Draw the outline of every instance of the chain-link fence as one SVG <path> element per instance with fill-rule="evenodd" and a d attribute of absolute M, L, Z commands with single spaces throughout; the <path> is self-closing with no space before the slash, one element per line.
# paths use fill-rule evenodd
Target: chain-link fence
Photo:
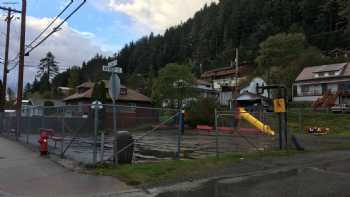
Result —
<path fill-rule="evenodd" d="M 98 162 L 112 162 L 115 135 L 114 130 L 114 122 L 116 123 L 116 131 L 128 131 L 133 137 L 132 145 L 134 149 L 133 162 L 154 162 L 162 160 L 179 158 L 194 159 L 231 152 L 248 152 L 278 148 L 278 136 L 280 129 L 279 114 L 265 111 L 215 111 L 215 125 L 197 125 L 194 129 L 186 126 L 183 132 L 181 128 L 179 110 L 173 109 L 153 108 L 137 106 L 104 105 L 96 112 L 91 105 L 72 105 L 57 107 L 26 107 L 22 112 L 20 128 L 17 133 L 17 122 L 16 113 L 9 111 L 4 114 L 0 125 L 2 135 L 36 147 L 39 147 L 38 138 L 41 130 L 45 130 L 50 134 L 49 145 L 49 152 L 87 164 Z M 289 138 L 296 137 L 299 143 L 307 149 L 320 149 L 341 146 L 350 140 L 346 135 L 350 130 L 348 122 L 349 114 L 337 114 L 323 110 L 316 111 L 312 109 L 293 109 L 288 109 L 288 128 Z M 325 133 L 310 133 L 311 128 L 317 128 Z M 116 116 L 114 121 L 113 109 Z M 291 139 L 288 144 L 292 145 Z"/>
<path fill-rule="evenodd" d="M 328 150 L 335 149 L 350 148 L 350 123 L 349 125 L 350 113 L 335 113 L 328 109 L 299 108 L 290 108 L 288 111 L 288 129 L 290 134 L 296 136 L 299 142 L 305 149 L 310 150 Z"/>
<path fill-rule="evenodd" d="M 267 150 L 272 149 L 277 147 L 278 143 L 277 139 L 278 131 L 278 114 L 261 110 L 262 111 L 247 111 L 242 108 L 235 111 L 216 111 L 216 126 L 214 127 L 218 142 L 218 153 L 233 152 L 247 152 Z"/>

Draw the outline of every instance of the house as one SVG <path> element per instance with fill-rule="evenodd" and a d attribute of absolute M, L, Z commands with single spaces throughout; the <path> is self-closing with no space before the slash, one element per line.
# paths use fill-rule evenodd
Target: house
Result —
<path fill-rule="evenodd" d="M 121 105 L 138 106 L 150 107 L 151 105 L 151 99 L 148 97 L 140 93 L 135 90 L 130 89 L 122 85 L 120 91 L 120 95 L 117 101 L 117 105 Z M 76 93 L 65 98 L 64 97 L 64 102 L 68 105 L 78 105 L 91 104 L 92 100 L 91 101 L 94 86 L 94 82 L 86 82 L 76 87 Z M 106 89 L 108 89 L 109 83 L 106 81 L 104 81 L 105 85 L 106 85 Z M 107 96 L 108 102 L 111 103 L 112 101 L 109 96 L 108 94 Z"/>
<path fill-rule="evenodd" d="M 117 105 L 117 122 L 118 128 L 126 128 L 135 127 L 135 125 L 146 124 L 150 124 L 158 121 L 159 114 L 157 110 L 151 109 L 152 105 L 150 98 L 132 89 L 130 89 L 122 85 L 120 91 L 120 95 L 116 103 Z M 88 116 L 91 112 L 90 105 L 92 102 L 92 97 L 94 86 L 94 82 L 86 82 L 76 87 L 76 93 L 72 95 L 65 98 L 64 101 L 66 104 L 66 112 L 70 110 L 71 116 Z M 109 129 L 113 128 L 113 109 L 111 105 L 107 105 L 103 107 L 105 111 L 104 122 L 105 128 Z M 111 104 L 112 102 L 109 96 L 110 95 L 106 95 L 108 100 L 106 104 Z M 105 88 L 108 89 L 109 83 L 105 80 Z"/>
<path fill-rule="evenodd" d="M 269 99 L 269 95 L 268 91 L 265 90 L 262 94 L 258 94 L 257 91 L 256 87 L 259 86 L 265 86 L 266 82 L 262 79 L 258 77 L 256 77 L 251 81 L 247 87 L 241 89 L 240 94 L 235 100 L 238 102 L 239 106 L 245 107 L 251 109 L 255 108 L 257 106 L 261 106 L 265 108 L 269 108 L 271 104 L 271 99 Z"/>
<path fill-rule="evenodd" d="M 253 67 L 252 67 L 248 65 L 241 65 L 243 66 L 239 66 L 238 73 L 236 73 L 236 71 L 235 67 L 226 67 L 210 70 L 205 72 L 201 75 L 201 79 L 204 80 L 211 82 L 213 84 L 213 88 L 219 92 L 219 96 L 218 96 L 220 104 L 225 106 L 229 105 L 230 101 L 232 101 L 233 93 L 247 78 L 248 75 L 253 71 Z M 238 77 L 235 76 L 238 74 Z"/>
<path fill-rule="evenodd" d="M 217 97 L 219 92 L 218 91 L 214 89 L 213 85 L 207 81 L 199 79 L 197 79 L 194 84 L 193 87 L 194 90 L 199 93 L 202 98 L 214 97 L 215 98 Z"/>
<path fill-rule="evenodd" d="M 74 89 L 67 87 L 58 87 L 58 89 L 65 97 L 69 96 L 69 95 L 72 91 Z"/>
<path fill-rule="evenodd" d="M 325 95 L 333 94 L 337 96 L 336 103 L 350 103 L 350 63 L 339 63 L 337 64 L 325 65 L 309 67 L 304 68 L 303 70 L 296 79 L 293 85 L 293 101 L 315 102 L 320 99 Z"/>
<path fill-rule="evenodd" d="M 40 116 L 44 115 L 44 111 L 43 108 L 55 107 L 59 107 L 64 105 L 64 103 L 62 100 L 58 99 L 48 99 L 37 96 L 33 95 L 35 96 L 31 96 L 28 100 L 22 100 L 22 114 L 25 116 Z"/>

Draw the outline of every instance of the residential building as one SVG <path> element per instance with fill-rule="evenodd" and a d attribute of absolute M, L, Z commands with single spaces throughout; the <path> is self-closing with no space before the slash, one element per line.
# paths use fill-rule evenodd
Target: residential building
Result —
<path fill-rule="evenodd" d="M 120 94 L 119 99 L 118 97 L 117 104 L 120 105 L 139 106 L 150 107 L 151 105 L 151 99 L 148 97 L 140 93 L 135 90 L 128 88 L 122 85 L 121 87 Z M 86 82 L 76 87 L 76 93 L 65 98 L 64 97 L 64 102 L 68 105 L 78 105 L 91 104 L 92 100 L 91 100 L 93 92 L 94 84 L 93 82 Z M 107 90 L 109 85 L 108 81 L 104 81 Z M 108 95 L 107 94 L 108 103 L 112 102 Z"/>
<path fill-rule="evenodd" d="M 214 97 L 215 98 L 217 97 L 219 92 L 218 91 L 214 89 L 213 84 L 212 84 L 205 80 L 197 79 L 194 84 L 193 87 L 193 89 L 199 93 L 202 98 Z"/>
<path fill-rule="evenodd" d="M 331 93 L 338 96 L 337 103 L 344 102 L 349 103 L 350 89 L 350 63 L 341 63 L 337 64 L 325 65 L 309 67 L 304 68 L 295 81 L 293 88 L 293 101 L 305 101 L 314 102 L 323 97 L 327 93 Z"/>
<path fill-rule="evenodd" d="M 152 105 L 150 98 L 132 89 L 126 87 L 122 85 L 120 91 L 120 95 L 116 103 L 117 105 L 117 122 L 118 128 L 126 128 L 135 127 L 135 125 L 149 124 L 153 122 L 157 122 L 159 117 L 159 111 L 151 109 Z M 91 112 L 90 105 L 92 102 L 92 96 L 94 88 L 94 82 L 86 82 L 76 87 L 76 93 L 72 95 L 65 98 L 64 101 L 66 104 L 65 110 L 73 116 L 88 116 Z M 113 110 L 112 106 L 105 106 L 104 108 L 105 112 L 104 121 L 105 128 L 109 129 L 113 128 Z M 106 104 L 111 104 L 112 100 L 110 99 L 109 95 L 106 95 L 108 100 Z M 108 89 L 109 82 L 105 81 L 106 89 Z"/>
<path fill-rule="evenodd" d="M 239 66 L 238 73 L 236 73 L 236 71 L 235 67 L 227 67 L 210 70 L 205 72 L 201 75 L 201 79 L 204 80 L 208 81 L 212 83 L 214 89 L 219 92 L 218 98 L 221 105 L 223 105 L 228 106 L 230 102 L 233 98 L 233 92 L 246 80 L 248 75 L 252 72 L 254 68 L 248 65 L 241 65 L 243 66 Z"/>

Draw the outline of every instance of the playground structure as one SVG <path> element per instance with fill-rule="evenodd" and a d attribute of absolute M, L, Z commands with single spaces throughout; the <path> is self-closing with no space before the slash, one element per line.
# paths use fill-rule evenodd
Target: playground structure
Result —
<path fill-rule="evenodd" d="M 273 131 L 269 125 L 265 124 L 261 121 L 259 120 L 249 113 L 243 108 L 239 108 L 239 114 L 243 119 L 247 121 L 255 127 L 261 132 L 265 134 L 271 135 L 273 136 L 275 135 L 275 131 Z"/>

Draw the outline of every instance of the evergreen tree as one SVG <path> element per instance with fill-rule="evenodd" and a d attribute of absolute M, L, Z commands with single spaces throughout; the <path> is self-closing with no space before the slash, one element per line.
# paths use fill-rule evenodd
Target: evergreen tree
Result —
<path fill-rule="evenodd" d="M 25 88 L 24 86 L 24 91 L 23 95 L 24 99 L 28 99 L 31 91 L 32 89 L 32 87 L 30 83 L 26 83 Z"/>
<path fill-rule="evenodd" d="M 46 55 L 46 57 L 40 60 L 39 70 L 37 73 L 37 77 L 42 78 L 45 74 L 46 76 L 47 77 L 43 79 L 47 80 L 47 78 L 50 80 L 56 76 L 59 73 L 58 64 L 55 60 L 55 56 L 50 52 L 49 51 Z"/>
<path fill-rule="evenodd" d="M 104 81 L 99 81 L 101 82 L 96 82 L 94 85 L 92 96 L 92 102 L 95 101 L 99 101 L 103 103 L 105 103 L 107 100 L 107 92 L 108 94 Z"/>

